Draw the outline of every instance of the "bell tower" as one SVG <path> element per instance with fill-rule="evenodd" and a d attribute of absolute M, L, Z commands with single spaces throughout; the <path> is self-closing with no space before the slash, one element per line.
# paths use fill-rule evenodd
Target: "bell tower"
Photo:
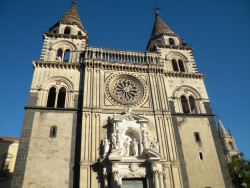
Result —
<path fill-rule="evenodd" d="M 80 54 L 88 44 L 88 33 L 84 28 L 81 21 L 76 8 L 76 1 L 74 1 L 71 7 L 58 22 L 49 28 L 49 32 L 43 32 L 43 37 L 44 41 L 42 50 L 40 60 L 48 61 L 67 62 L 77 62 L 80 58 Z"/>
<path fill-rule="evenodd" d="M 226 130 L 220 119 L 218 117 L 218 126 L 219 134 L 223 144 L 223 149 L 227 159 L 227 161 L 231 161 L 230 160 L 233 155 L 235 155 L 239 154 L 234 138 L 232 134 L 231 133 L 230 129 L 228 129 L 228 133 Z"/>
<path fill-rule="evenodd" d="M 77 175 L 77 168 L 79 165 L 79 159 L 77 160 L 78 145 L 77 140 L 81 123 L 81 118 L 79 109 L 81 105 L 82 91 L 82 66 L 80 61 L 82 53 L 88 44 L 88 32 L 84 29 L 76 8 L 75 0 L 70 8 L 59 21 L 50 28 L 48 32 L 43 32 L 43 45 L 40 59 L 32 61 L 34 72 L 28 102 L 25 108 L 25 114 L 21 138 L 14 175 L 12 182 L 12 187 L 28 187 L 32 186 L 37 187 L 73 187 L 74 181 Z"/>
<path fill-rule="evenodd" d="M 181 39 L 179 35 L 174 32 L 160 17 L 158 11 L 155 12 L 155 20 L 152 32 L 145 51 L 157 53 L 160 55 L 159 61 L 164 65 L 163 72 L 166 85 L 165 85 L 172 118 L 181 170 L 183 183 L 184 187 L 225 187 L 223 186 L 230 187 L 232 182 L 227 181 L 230 177 L 227 168 L 225 159 L 223 158 L 222 147 L 217 130 L 209 99 L 204 82 L 205 74 L 198 72 L 193 54 L 193 48 Z M 209 176 L 204 176 L 201 174 L 209 174 Z M 211 164 L 215 165 L 213 169 Z"/>

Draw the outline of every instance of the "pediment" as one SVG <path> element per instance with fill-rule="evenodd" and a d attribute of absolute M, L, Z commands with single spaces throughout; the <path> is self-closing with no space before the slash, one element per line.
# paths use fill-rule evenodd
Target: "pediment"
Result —
<path fill-rule="evenodd" d="M 115 121 L 113 122 L 120 122 L 124 120 L 131 121 L 137 120 L 135 121 L 138 122 L 143 122 L 147 123 L 148 121 L 148 119 L 142 116 L 137 115 L 133 114 L 130 108 L 125 112 L 126 113 L 119 116 L 114 116 L 113 120 Z"/>

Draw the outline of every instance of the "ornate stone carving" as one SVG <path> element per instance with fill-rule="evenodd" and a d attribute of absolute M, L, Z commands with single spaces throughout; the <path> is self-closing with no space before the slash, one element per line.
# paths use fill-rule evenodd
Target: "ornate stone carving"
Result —
<path fill-rule="evenodd" d="M 103 157 L 106 157 L 107 156 L 109 152 L 110 144 L 109 139 L 108 141 L 107 137 L 103 140 L 104 152 Z"/>
<path fill-rule="evenodd" d="M 130 147 L 130 143 L 128 137 L 124 142 L 124 156 L 129 156 Z"/>
<path fill-rule="evenodd" d="M 151 149 L 157 152 L 159 152 L 159 143 L 156 139 L 155 137 L 154 139 L 151 143 Z"/>
<path fill-rule="evenodd" d="M 139 90 L 138 83 L 137 85 L 134 81 L 130 80 L 122 79 L 124 80 L 117 80 L 113 87 L 115 95 L 121 100 L 125 102 L 131 102 L 135 100 L 138 95 L 140 91 Z"/>
<path fill-rule="evenodd" d="M 141 104 L 143 104 L 146 100 L 148 96 L 147 87 L 143 79 L 135 75 L 118 73 L 110 75 L 106 81 L 106 87 L 105 85 L 106 95 L 110 100 L 113 103 L 120 106 L 135 106 Z"/>
<path fill-rule="evenodd" d="M 139 167 L 137 163 L 132 163 L 132 165 L 131 163 L 129 167 L 130 171 L 135 172 L 137 171 Z"/>
<path fill-rule="evenodd" d="M 120 160 L 124 157 L 135 157 L 139 156 L 144 157 L 155 157 L 160 158 L 159 149 L 159 143 L 156 139 L 152 140 L 148 132 L 148 127 L 147 125 L 148 119 L 144 117 L 133 114 L 129 107 L 124 114 L 119 116 L 114 116 L 112 120 L 113 124 L 111 136 L 112 149 L 108 159 L 116 160 Z"/>
<path fill-rule="evenodd" d="M 132 146 L 132 153 L 133 151 L 132 155 L 134 156 L 138 156 L 138 141 L 137 143 L 135 137 L 134 139 L 131 146 Z"/>

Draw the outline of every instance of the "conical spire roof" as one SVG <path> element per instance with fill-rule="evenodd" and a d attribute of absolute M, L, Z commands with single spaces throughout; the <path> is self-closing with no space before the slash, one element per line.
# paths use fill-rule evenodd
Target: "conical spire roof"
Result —
<path fill-rule="evenodd" d="M 219 132 L 221 136 L 228 136 L 228 134 L 225 128 L 220 119 L 218 119 L 218 124 Z"/>
<path fill-rule="evenodd" d="M 160 17 L 158 12 L 156 10 L 155 15 L 155 20 L 153 29 L 151 34 L 151 38 L 158 35 L 158 34 L 165 33 L 170 33 L 174 34 L 174 33 L 167 25 Z"/>
<path fill-rule="evenodd" d="M 78 13 L 76 7 L 76 2 L 75 0 L 70 8 L 64 15 L 60 20 L 60 22 L 74 22 L 79 26 L 82 28 L 83 28 L 83 26 Z"/>

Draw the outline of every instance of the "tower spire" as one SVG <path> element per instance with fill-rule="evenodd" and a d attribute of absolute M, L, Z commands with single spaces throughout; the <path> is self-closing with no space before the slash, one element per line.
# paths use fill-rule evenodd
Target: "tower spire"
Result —
<path fill-rule="evenodd" d="M 228 136 L 228 134 L 226 130 L 219 117 L 218 115 L 217 117 L 218 121 L 218 125 L 219 133 L 222 139 L 223 138 L 225 137 Z"/>
<path fill-rule="evenodd" d="M 170 33 L 174 34 L 174 33 L 161 18 L 160 18 L 158 10 L 160 10 L 160 8 L 157 8 L 155 5 L 155 20 L 153 28 L 151 35 L 151 39 L 152 38 L 160 34 L 165 33 Z"/>
<path fill-rule="evenodd" d="M 83 28 L 83 26 L 78 13 L 76 7 L 76 0 L 74 0 L 72 6 L 70 8 L 64 15 L 60 20 L 60 22 L 71 22 L 75 23 L 82 28 Z"/>

